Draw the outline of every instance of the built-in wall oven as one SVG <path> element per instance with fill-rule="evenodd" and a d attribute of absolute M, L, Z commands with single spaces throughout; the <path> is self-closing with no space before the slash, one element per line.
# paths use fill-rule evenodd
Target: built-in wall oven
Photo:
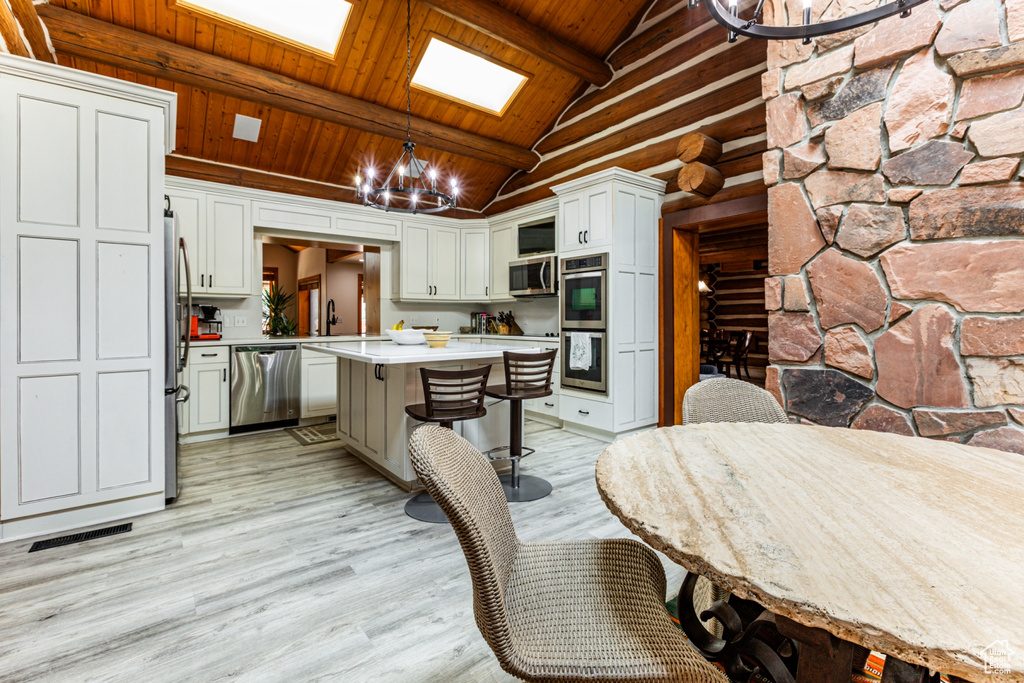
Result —
<path fill-rule="evenodd" d="M 561 292 L 561 309 L 562 361 L 561 383 L 563 387 L 606 394 L 608 387 L 607 368 L 608 276 L 609 254 L 597 254 L 583 257 L 562 259 Z"/>
<path fill-rule="evenodd" d="M 563 259 L 561 281 L 561 328 L 566 329 L 592 329 L 603 330 L 607 328 L 607 277 L 608 254 L 600 254 L 584 257 Z"/>
<path fill-rule="evenodd" d="M 607 393 L 606 333 L 589 330 L 562 330 L 562 353 L 561 386 L 602 393 Z M 585 352 L 589 348 L 589 357 Z"/>

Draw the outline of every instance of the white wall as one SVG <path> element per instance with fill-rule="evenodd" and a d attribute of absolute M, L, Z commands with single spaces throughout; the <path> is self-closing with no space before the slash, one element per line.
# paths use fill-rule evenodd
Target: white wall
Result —
<path fill-rule="evenodd" d="M 359 330 L 360 308 L 360 292 L 359 283 L 360 277 L 363 273 L 363 264 L 357 261 L 343 261 L 335 263 L 326 263 L 326 270 L 325 311 L 326 311 L 327 301 L 333 299 L 335 303 L 336 314 L 340 321 L 339 325 L 332 326 L 331 333 L 345 335 L 358 334 Z M 326 335 L 326 312 L 324 323 L 324 332 Z"/>

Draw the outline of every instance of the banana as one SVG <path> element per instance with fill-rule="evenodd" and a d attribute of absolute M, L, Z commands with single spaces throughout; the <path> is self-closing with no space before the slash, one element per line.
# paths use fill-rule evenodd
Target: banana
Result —
<path fill-rule="evenodd" d="M 404 319 L 399 321 L 399 322 L 392 326 L 391 330 L 402 330 L 404 325 Z"/>

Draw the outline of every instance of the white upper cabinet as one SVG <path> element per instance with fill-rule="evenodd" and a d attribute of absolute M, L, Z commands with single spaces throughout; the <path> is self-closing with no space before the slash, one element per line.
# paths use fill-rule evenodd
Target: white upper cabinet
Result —
<path fill-rule="evenodd" d="M 253 253 L 253 228 L 251 218 L 251 202 L 247 200 L 210 195 L 207 200 L 206 269 L 206 292 L 212 294 L 227 294 L 250 295 L 252 291 L 252 279 L 254 266 Z"/>
<path fill-rule="evenodd" d="M 405 225 L 403 229 L 403 240 L 400 255 L 401 279 L 401 298 L 408 300 L 428 300 L 432 294 L 431 273 L 431 232 L 430 227 Z"/>
<path fill-rule="evenodd" d="M 612 245 L 612 211 L 611 182 L 602 187 L 589 188 L 561 199 L 560 204 L 561 227 L 560 254 L 596 251 Z"/>
<path fill-rule="evenodd" d="M 487 301 L 490 295 L 490 231 L 486 228 L 463 229 L 462 236 L 461 291 L 463 300 L 480 301 Z"/>
<path fill-rule="evenodd" d="M 400 291 L 402 300 L 417 301 L 459 301 L 461 297 L 460 289 L 461 271 L 461 229 L 456 227 L 412 225 L 407 222 L 403 227 L 403 238 L 400 254 Z"/>
<path fill-rule="evenodd" d="M 491 255 L 490 260 L 491 270 L 490 301 L 501 301 L 510 299 L 509 290 L 509 263 L 517 257 L 517 230 L 512 224 L 493 228 L 490 235 L 491 249 Z"/>
<path fill-rule="evenodd" d="M 206 273 L 206 253 L 205 242 L 200 244 L 200 234 L 205 238 L 206 232 L 206 193 L 168 188 L 166 192 L 170 202 L 170 206 L 176 217 L 178 237 L 184 239 L 190 270 L 196 280 L 192 284 L 193 292 L 205 291 L 205 287 L 200 288 L 199 273 Z M 179 293 L 186 293 L 186 284 L 183 270 L 179 282 Z"/>
<path fill-rule="evenodd" d="M 432 240 L 431 249 L 432 271 L 431 280 L 434 288 L 432 298 L 439 300 L 456 301 L 460 300 L 460 259 L 461 228 L 438 227 L 432 229 Z"/>

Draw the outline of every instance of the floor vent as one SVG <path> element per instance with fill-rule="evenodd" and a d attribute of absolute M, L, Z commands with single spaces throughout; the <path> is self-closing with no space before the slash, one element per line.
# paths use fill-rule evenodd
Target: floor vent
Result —
<path fill-rule="evenodd" d="M 130 532 L 132 529 L 132 523 L 128 523 L 100 529 L 54 538 L 33 543 L 28 552 L 34 552 L 86 541 L 98 538 L 105 537 Z"/>

